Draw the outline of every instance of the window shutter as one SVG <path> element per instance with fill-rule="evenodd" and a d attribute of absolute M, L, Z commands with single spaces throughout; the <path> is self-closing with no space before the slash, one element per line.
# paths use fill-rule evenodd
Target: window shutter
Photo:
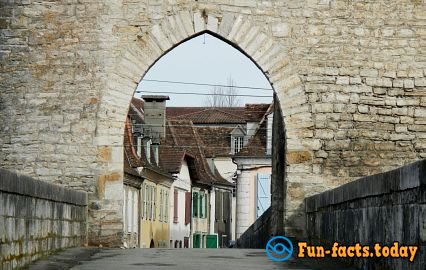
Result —
<path fill-rule="evenodd" d="M 173 215 L 174 215 L 173 219 L 174 223 L 178 223 L 178 191 L 176 190 L 174 190 L 174 210 Z"/>
<path fill-rule="evenodd" d="M 199 193 L 195 192 L 193 194 L 193 217 L 198 217 L 198 194 Z"/>
<path fill-rule="evenodd" d="M 165 216 L 164 221 L 167 222 L 168 222 L 168 220 L 169 210 L 170 210 L 168 206 L 169 204 L 168 205 L 169 201 L 169 192 L 167 191 L 165 191 Z"/>
<path fill-rule="evenodd" d="M 159 221 L 162 221 L 163 217 L 163 191 L 160 187 L 160 198 L 159 213 Z"/>
<path fill-rule="evenodd" d="M 152 212 L 151 203 L 152 198 L 151 197 L 151 186 L 148 186 L 147 194 L 148 198 L 147 206 L 148 210 L 148 219 L 151 220 L 151 216 Z"/>
<path fill-rule="evenodd" d="M 208 198 L 207 194 L 209 193 L 205 193 L 205 217 L 208 218 L 209 209 Z"/>
<path fill-rule="evenodd" d="M 216 222 L 220 220 L 221 214 L 220 215 L 221 209 L 221 196 L 222 192 L 218 191 L 215 191 L 215 220 Z"/>
<path fill-rule="evenodd" d="M 223 192 L 223 221 L 225 222 L 229 222 L 230 212 L 230 210 L 229 212 L 231 206 L 230 203 L 230 193 L 228 192 Z"/>
<path fill-rule="evenodd" d="M 203 216 L 203 195 L 201 192 L 199 195 L 199 201 L 200 215 L 199 215 L 201 219 Z"/>
<path fill-rule="evenodd" d="M 189 224 L 190 222 L 190 218 L 191 202 L 191 194 L 190 192 L 186 192 L 185 195 L 185 225 Z"/>
<path fill-rule="evenodd" d="M 260 217 L 270 206 L 271 202 L 271 175 L 269 174 L 257 174 L 257 201 L 256 218 Z"/>
<path fill-rule="evenodd" d="M 156 186 L 154 187 L 153 188 L 153 220 L 156 220 L 157 208 L 157 203 L 156 199 L 157 197 L 157 186 Z"/>

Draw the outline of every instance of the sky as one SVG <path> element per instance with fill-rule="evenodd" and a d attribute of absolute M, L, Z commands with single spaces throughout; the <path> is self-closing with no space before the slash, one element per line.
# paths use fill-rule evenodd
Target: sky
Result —
<path fill-rule="evenodd" d="M 164 92 L 195 93 L 209 94 L 214 86 L 207 86 L 185 85 L 173 83 L 165 83 L 146 81 L 144 80 L 155 80 L 209 84 L 227 84 L 228 78 L 232 78 L 235 86 L 245 86 L 270 89 L 272 90 L 250 89 L 238 89 L 238 95 L 252 95 L 256 97 L 238 97 L 239 101 L 239 105 L 243 106 L 247 103 L 271 103 L 273 92 L 271 86 L 264 75 L 250 59 L 228 44 L 208 34 L 204 34 L 181 44 L 162 57 L 157 62 L 147 73 L 138 86 L 137 91 L 143 91 L 140 93 L 135 93 L 135 97 L 139 97 L 143 94 L 152 95 L 156 94 L 161 95 L 167 95 L 171 98 L 167 102 L 167 106 L 207 106 L 206 96 L 190 94 L 191 95 L 166 93 Z M 258 96 L 269 96 L 265 98 Z"/>

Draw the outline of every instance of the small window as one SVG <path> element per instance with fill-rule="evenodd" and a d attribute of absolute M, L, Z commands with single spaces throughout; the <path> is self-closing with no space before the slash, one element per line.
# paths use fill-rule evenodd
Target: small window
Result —
<path fill-rule="evenodd" d="M 243 136 L 239 136 L 237 137 L 233 137 L 233 150 L 234 152 L 232 153 L 237 154 L 243 147 L 244 138 Z"/>

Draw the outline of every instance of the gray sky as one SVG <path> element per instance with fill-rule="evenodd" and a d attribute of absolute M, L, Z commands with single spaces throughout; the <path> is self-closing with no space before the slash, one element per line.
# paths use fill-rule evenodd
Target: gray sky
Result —
<path fill-rule="evenodd" d="M 247 86 L 272 89 L 270 85 L 262 72 L 253 64 L 251 60 L 234 48 L 226 43 L 210 35 L 206 34 L 192 39 L 178 46 L 165 55 L 149 70 L 144 79 L 189 82 L 213 84 L 227 84 L 227 77 L 232 77 L 236 86 Z M 142 80 L 137 89 L 141 91 L 151 91 L 156 93 L 149 93 L 145 92 L 144 94 L 163 94 L 171 97 L 166 106 L 206 106 L 206 96 L 192 95 L 169 94 L 163 92 L 185 92 L 208 93 L 213 88 L 210 86 L 204 86 L 184 85 L 144 81 Z M 247 103 L 268 103 L 272 101 L 272 90 L 238 89 L 238 94 L 269 96 L 268 98 L 252 97 L 239 97 L 240 105 Z M 141 93 L 136 93 L 135 96 L 140 97 Z"/>

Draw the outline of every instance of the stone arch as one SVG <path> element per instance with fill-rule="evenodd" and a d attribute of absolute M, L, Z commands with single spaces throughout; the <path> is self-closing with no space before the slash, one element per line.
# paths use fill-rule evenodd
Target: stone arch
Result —
<path fill-rule="evenodd" d="M 249 58 L 265 75 L 274 89 L 276 99 L 278 99 L 283 115 L 288 152 L 311 151 L 310 146 L 314 143 L 311 135 L 312 119 L 307 97 L 295 66 L 291 62 L 285 48 L 275 38 L 271 31 L 266 31 L 249 16 L 226 13 L 219 15 L 209 15 L 204 12 L 196 12 L 182 11 L 165 18 L 151 27 L 148 31 L 137 33 L 132 42 L 128 43 L 119 53 L 120 62 L 111 68 L 99 107 L 96 125 L 97 129 L 95 143 L 98 149 L 110 148 L 111 160 L 100 160 L 100 173 L 98 177 L 98 199 L 109 202 L 103 208 L 119 213 L 120 201 L 121 196 L 123 167 L 122 160 L 122 151 L 124 121 L 130 101 L 139 82 L 150 68 L 165 54 L 180 44 L 194 37 L 207 32 L 231 45 Z M 90 223 L 98 230 L 95 220 Z"/>

